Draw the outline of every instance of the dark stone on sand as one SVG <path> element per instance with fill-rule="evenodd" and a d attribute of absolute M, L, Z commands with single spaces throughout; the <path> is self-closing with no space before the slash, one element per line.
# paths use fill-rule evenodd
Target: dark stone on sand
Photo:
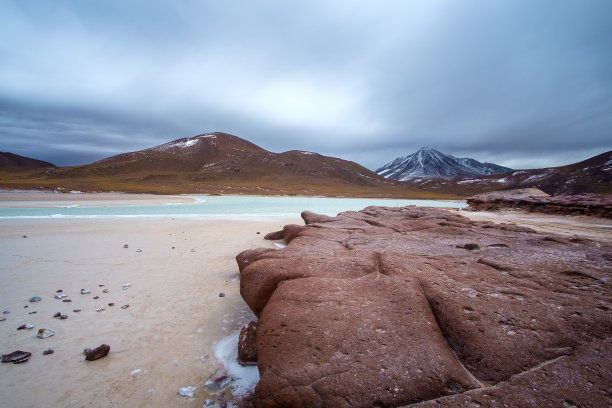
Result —
<path fill-rule="evenodd" d="M 10 311 L 9 310 L 5 310 L 1 313 L 4 314 L 5 314 L 5 315 L 10 313 Z"/>
<path fill-rule="evenodd" d="M 24 324 L 19 326 L 18 325 L 17 330 L 32 329 L 33 327 L 33 325 L 29 324 Z"/>
<path fill-rule="evenodd" d="M 42 300 L 40 297 L 36 296 L 29 298 L 29 302 L 38 302 Z"/>
<path fill-rule="evenodd" d="M 11 353 L 2 355 L 1 361 L 4 363 L 9 363 L 11 362 L 15 364 L 19 364 L 27 361 L 31 357 L 31 353 L 25 351 L 17 350 Z"/>
<path fill-rule="evenodd" d="M 221 292 L 220 294 L 219 292 L 219 297 L 225 297 L 225 293 Z"/>
<path fill-rule="evenodd" d="M 129 304 L 128 304 L 121 306 L 121 309 L 125 309 L 129 308 Z"/>
<path fill-rule="evenodd" d="M 66 303 L 69 303 L 73 301 L 70 299 L 63 299 L 62 301 Z"/>
<path fill-rule="evenodd" d="M 114 303 L 112 302 L 107 304 L 109 305 L 108 306 L 112 307 L 113 305 L 114 307 Z"/>
<path fill-rule="evenodd" d="M 256 331 L 257 329 L 257 323 L 252 321 L 243 326 L 239 335 L 238 350 L 238 362 L 244 366 L 257 364 Z"/>
<path fill-rule="evenodd" d="M 110 346 L 106 344 L 103 344 L 98 347 L 94 349 L 85 349 L 84 353 L 87 361 L 93 361 L 104 357 L 108 354 L 110 350 Z"/>
<path fill-rule="evenodd" d="M 66 318 L 67 320 L 69 316 L 64 314 L 63 313 L 60 317 L 60 319 L 65 320 Z"/>
<path fill-rule="evenodd" d="M 475 250 L 480 249 L 479 245 L 474 243 L 470 243 L 462 245 L 457 245 L 456 248 L 459 248 L 469 250 Z"/>
<path fill-rule="evenodd" d="M 99 296 L 94 296 L 93 299 L 97 300 L 98 298 L 99 300 Z"/>
<path fill-rule="evenodd" d="M 54 313 L 53 317 L 56 318 L 60 317 L 61 315 L 61 313 L 59 312 L 55 312 L 57 313 Z"/>
<path fill-rule="evenodd" d="M 73 309 L 73 312 L 77 313 L 82 311 L 80 310 L 82 309 Z"/>
<path fill-rule="evenodd" d="M 244 251 L 235 258 L 241 271 L 241 295 L 258 318 L 256 349 L 261 378 L 253 397 L 255 407 L 305 406 L 361 407 L 406 405 L 420 402 L 424 406 L 607 406 L 612 368 L 612 320 L 610 312 L 612 261 L 612 244 L 588 239 L 566 239 L 510 224 L 475 221 L 441 209 L 409 207 L 369 207 L 359 212 L 349 211 L 332 218 L 304 211 L 305 224 L 283 250 L 260 249 Z M 466 243 L 477 243 L 480 250 L 466 250 Z"/>
<path fill-rule="evenodd" d="M 54 352 L 54 350 L 49 348 L 49 349 L 44 350 L 42 353 L 43 355 L 47 355 L 55 353 Z"/>
<path fill-rule="evenodd" d="M 55 292 L 57 293 L 61 293 L 64 291 L 61 289 L 59 289 Z"/>

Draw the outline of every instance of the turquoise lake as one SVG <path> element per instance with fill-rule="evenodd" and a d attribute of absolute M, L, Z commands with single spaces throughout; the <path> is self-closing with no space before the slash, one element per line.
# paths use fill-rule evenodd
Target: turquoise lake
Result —
<path fill-rule="evenodd" d="M 284 197 L 225 196 L 187 196 L 196 200 L 192 203 L 176 204 L 109 206 L 59 206 L 44 208 L 0 208 L 0 218 L 115 218 L 126 217 L 215 219 L 248 219 L 276 217 L 281 218 L 299 217 L 301 212 L 307 210 L 322 214 L 335 215 L 340 212 L 352 210 L 359 210 L 372 205 L 395 207 L 414 205 L 418 206 L 464 208 L 468 205 L 463 201 L 413 200 L 379 199 L 348 198 Z"/>

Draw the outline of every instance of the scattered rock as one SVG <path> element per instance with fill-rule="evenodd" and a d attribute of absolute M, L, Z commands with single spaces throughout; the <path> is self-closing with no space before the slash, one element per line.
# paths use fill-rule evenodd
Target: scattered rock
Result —
<path fill-rule="evenodd" d="M 122 289 L 125 290 L 129 288 L 130 286 L 131 288 L 131 283 L 126 283 L 122 284 Z"/>
<path fill-rule="evenodd" d="M 194 386 L 186 386 L 178 389 L 178 393 L 180 396 L 187 397 L 194 397 L 196 393 L 196 387 Z"/>
<path fill-rule="evenodd" d="M 0 318 L 0 321 L 5 321 L 6 319 L 7 318 L 4 317 Z"/>
<path fill-rule="evenodd" d="M 59 312 L 55 312 L 57 313 L 54 313 L 53 317 L 55 318 L 59 318 L 61 315 L 61 313 Z"/>
<path fill-rule="evenodd" d="M 30 305 L 25 305 L 24 308 L 28 308 L 29 306 Z"/>
<path fill-rule="evenodd" d="M 81 312 L 81 309 L 73 309 L 73 312 L 77 313 Z"/>
<path fill-rule="evenodd" d="M 204 406 L 211 406 L 216 403 L 214 401 L 210 399 L 206 399 L 204 402 Z"/>
<path fill-rule="evenodd" d="M 27 313 L 30 315 L 38 313 L 36 312 L 38 311 L 34 311 Z"/>
<path fill-rule="evenodd" d="M 114 307 L 114 303 L 112 302 L 107 304 L 109 305 L 108 306 L 112 307 L 113 305 Z"/>
<path fill-rule="evenodd" d="M 89 290 L 85 289 L 81 289 L 80 293 L 83 294 L 89 294 L 92 292 Z"/>
<path fill-rule="evenodd" d="M 126 249 L 128 248 L 128 244 L 124 244 L 123 248 L 127 248 Z"/>
<path fill-rule="evenodd" d="M 140 252 L 138 253 L 143 252 L 142 249 L 137 249 L 138 250 L 135 252 Z"/>
<path fill-rule="evenodd" d="M 50 329 L 43 328 L 38 330 L 37 338 L 38 338 L 44 339 L 52 336 L 56 333 Z"/>
<path fill-rule="evenodd" d="M 64 294 L 60 292 L 58 293 L 60 294 L 55 295 L 55 298 L 58 299 L 62 299 L 67 297 L 69 295 Z"/>
<path fill-rule="evenodd" d="M 101 287 L 106 286 L 104 284 L 100 284 L 97 286 Z"/>
<path fill-rule="evenodd" d="M 205 382 L 204 386 L 209 389 L 213 393 L 217 393 L 222 390 L 226 387 L 232 382 L 232 378 L 226 374 L 222 374 L 214 377 Z"/>
<path fill-rule="evenodd" d="M 59 289 L 55 292 L 57 293 L 61 293 L 64 291 L 61 289 Z"/>
<path fill-rule="evenodd" d="M 129 308 L 129 304 L 128 304 L 121 306 L 121 309 L 125 309 Z"/>
<path fill-rule="evenodd" d="M 27 361 L 31 357 L 31 353 L 24 351 L 18 350 L 8 354 L 2 355 L 1 361 L 4 363 L 8 363 L 11 362 L 15 364 L 19 364 Z"/>
<path fill-rule="evenodd" d="M 66 318 L 67 320 L 69 316 L 64 314 L 63 313 L 60 317 L 60 319 L 65 320 Z"/>
<path fill-rule="evenodd" d="M 22 238 L 27 238 L 27 235 L 23 235 Z"/>
<path fill-rule="evenodd" d="M 256 233 L 257 235 L 261 234 L 258 230 Z"/>
<path fill-rule="evenodd" d="M 98 300 L 99 298 L 99 296 L 94 296 L 93 298 L 94 300 Z"/>
<path fill-rule="evenodd" d="M 242 365 L 253 365 L 257 364 L 256 332 L 257 328 L 257 322 L 251 321 L 242 328 L 239 336 L 238 349 L 238 362 Z"/>
<path fill-rule="evenodd" d="M 69 303 L 73 301 L 70 299 L 63 299 L 62 301 L 66 303 Z"/>
<path fill-rule="evenodd" d="M 476 250 L 480 249 L 479 245 L 474 243 L 467 243 L 469 244 L 460 245 L 456 245 L 456 248 L 459 248 L 469 250 Z"/>
<path fill-rule="evenodd" d="M 41 353 L 44 355 L 47 355 L 55 353 L 54 352 L 54 350 L 50 348 L 45 350 Z"/>
<path fill-rule="evenodd" d="M 97 308 L 96 311 L 97 312 L 105 311 L 105 308 Z"/>
<path fill-rule="evenodd" d="M 103 292 L 104 294 L 109 293 L 109 289 L 104 289 Z"/>
<path fill-rule="evenodd" d="M 225 297 L 225 293 L 221 292 L 220 294 L 219 292 L 219 297 Z"/>
<path fill-rule="evenodd" d="M 35 326 L 31 324 L 24 324 L 20 326 L 16 329 L 18 330 L 31 329 Z"/>
<path fill-rule="evenodd" d="M 87 361 L 93 361 L 104 357 L 108 354 L 110 350 L 110 346 L 106 344 L 103 344 L 98 347 L 94 349 L 85 349 L 84 353 Z"/>
<path fill-rule="evenodd" d="M 1 313 L 4 314 L 5 314 L 5 315 L 10 313 L 10 311 L 9 310 L 5 310 Z"/>
<path fill-rule="evenodd" d="M 41 297 L 36 296 L 29 298 L 29 302 L 38 302 L 42 300 Z"/>

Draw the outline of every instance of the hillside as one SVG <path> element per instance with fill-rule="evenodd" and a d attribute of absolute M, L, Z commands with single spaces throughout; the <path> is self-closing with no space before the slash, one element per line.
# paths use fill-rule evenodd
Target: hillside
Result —
<path fill-rule="evenodd" d="M 20 188 L 46 188 L 91 191 L 114 191 L 168 193 L 251 194 L 296 194 L 303 195 L 400 197 L 421 198 L 448 198 L 441 194 L 428 192 L 386 179 L 353 162 L 304 151 L 290 151 L 282 153 L 273 153 L 236 136 L 215 132 L 188 138 L 184 138 L 143 150 L 116 155 L 87 165 L 46 169 L 46 171 L 14 173 L 0 177 L 0 181 L 5 187 Z"/>
<path fill-rule="evenodd" d="M 0 152 L 0 169 L 32 169 L 37 168 L 56 167 L 52 163 L 23 156 L 22 156 L 8 152 Z"/>
<path fill-rule="evenodd" d="M 437 179 L 405 182 L 411 186 L 434 192 L 442 192 L 464 196 L 499 190 L 504 190 L 524 188 L 537 188 L 551 195 L 591 193 L 600 194 L 612 194 L 612 150 L 580 162 L 564 166 L 538 169 L 516 170 L 500 175 L 485 176 L 468 178 L 456 181 Z"/>

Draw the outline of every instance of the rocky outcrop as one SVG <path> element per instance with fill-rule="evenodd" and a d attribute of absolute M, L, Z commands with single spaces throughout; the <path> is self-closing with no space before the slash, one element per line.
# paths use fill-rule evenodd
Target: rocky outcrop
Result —
<path fill-rule="evenodd" d="M 333 218 L 304 212 L 305 226 L 287 228 L 288 247 L 278 250 L 248 250 L 236 257 L 241 270 L 241 295 L 259 319 L 255 341 L 261 379 L 254 393 L 256 407 L 292 406 L 363 407 L 420 404 L 426 406 L 564 406 L 606 406 L 610 403 L 609 380 L 612 370 L 610 334 L 612 330 L 611 245 L 579 238 L 565 238 L 539 234 L 527 228 L 476 221 L 440 209 L 370 207 L 358 212 L 344 212 Z"/>
<path fill-rule="evenodd" d="M 515 194 L 513 189 L 509 191 L 501 191 L 477 195 L 467 199 L 468 210 L 478 211 L 520 210 L 522 211 L 564 215 L 579 215 L 596 216 L 608 218 L 612 218 L 612 195 L 587 194 L 550 196 Z"/>

